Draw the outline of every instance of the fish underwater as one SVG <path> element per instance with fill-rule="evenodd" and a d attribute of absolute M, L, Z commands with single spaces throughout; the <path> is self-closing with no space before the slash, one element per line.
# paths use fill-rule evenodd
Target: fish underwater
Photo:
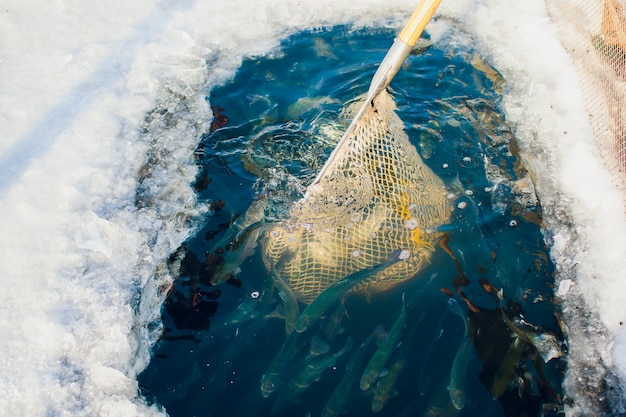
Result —
<path fill-rule="evenodd" d="M 255 222 L 247 227 L 239 233 L 233 241 L 229 250 L 224 255 L 224 262 L 219 265 L 211 281 L 212 285 L 216 285 L 227 280 L 238 272 L 239 267 L 243 262 L 247 258 L 253 254 L 255 249 L 258 244 L 259 239 L 267 230 L 271 225 L 264 222 Z"/>
<path fill-rule="evenodd" d="M 226 252 L 223 255 L 224 261 L 217 268 L 211 280 L 212 285 L 216 285 L 227 280 L 238 273 L 239 267 L 245 259 L 252 255 L 260 239 L 270 226 L 271 222 L 266 222 L 264 213 L 267 202 L 265 199 L 258 199 L 251 204 L 250 208 L 246 211 L 245 215 L 238 218 L 234 221 L 220 241 L 215 244 L 211 252 L 218 253 L 226 248 Z"/>
<path fill-rule="evenodd" d="M 447 301 L 447 305 L 449 309 L 461 319 L 464 325 L 464 334 L 465 336 L 469 336 L 469 330 L 468 319 L 466 316 L 463 312 L 458 302 L 453 298 L 449 298 Z"/>
<path fill-rule="evenodd" d="M 373 338 L 373 334 L 370 335 L 357 349 L 346 366 L 346 370 L 342 378 L 334 389 L 325 406 L 321 414 L 322 417 L 333 417 L 341 414 L 347 412 L 345 408 L 349 395 L 356 384 L 357 379 L 360 374 L 360 366 L 364 359 L 366 350 Z"/>
<path fill-rule="evenodd" d="M 264 397 L 269 397 L 284 380 L 287 366 L 294 358 L 298 343 L 298 335 L 305 331 L 354 286 L 381 270 L 402 260 L 402 251 L 394 251 L 387 260 L 375 266 L 350 275 L 334 284 L 319 295 L 300 315 L 295 326 L 295 332 L 288 333 L 287 338 L 262 378 L 261 383 L 261 392 Z M 351 348 L 352 341 L 349 337 L 344 347 L 338 352 L 327 354 L 321 351 L 320 345 L 328 349 L 328 344 L 321 339 L 317 334 L 311 338 L 311 350 L 304 360 L 305 364 L 302 370 L 292 378 L 281 390 L 272 407 L 275 412 L 285 409 L 295 402 L 300 394 L 314 381 L 318 379 L 326 367 L 333 366 L 337 359 Z M 324 322 L 325 327 L 319 328 L 329 340 L 333 339 L 339 330 L 342 317 L 345 311 L 341 305 Z M 402 326 L 397 325 L 398 329 L 394 338 L 396 342 L 406 317 L 406 309 L 403 304 L 403 319 L 398 319 Z M 395 345 L 394 341 L 390 340 L 391 346 Z"/>
<path fill-rule="evenodd" d="M 320 327 L 319 333 L 322 338 L 327 341 L 331 341 L 338 335 L 344 332 L 345 330 L 342 323 L 343 319 L 346 314 L 346 310 L 343 303 L 337 303 L 333 311 L 327 313 L 324 321 Z"/>
<path fill-rule="evenodd" d="M 279 295 L 284 304 L 285 331 L 288 336 L 295 328 L 296 322 L 300 314 L 300 310 L 297 298 L 293 290 L 284 280 L 277 271 L 276 267 L 270 261 L 270 274 Z M 284 261 L 282 260 L 278 262 Z"/>
<path fill-rule="evenodd" d="M 353 342 L 351 338 L 348 338 L 344 346 L 339 351 L 325 355 L 315 356 L 310 359 L 305 359 L 303 366 L 295 374 L 285 385 L 280 391 L 272 406 L 272 413 L 276 414 L 281 412 L 293 404 L 297 403 L 301 394 L 314 382 L 320 379 L 325 370 L 335 365 L 338 359 L 352 348 Z"/>
<path fill-rule="evenodd" d="M 441 316 L 433 338 L 424 357 L 424 359 L 418 375 L 418 390 L 419 394 L 423 396 L 428 392 L 431 383 L 430 379 L 428 375 L 427 366 L 431 361 L 431 356 L 435 347 L 439 342 L 444 332 L 444 328 L 445 320 L 447 316 L 448 309 L 441 315 Z"/>
<path fill-rule="evenodd" d="M 534 325 L 530 323 L 520 314 L 515 317 L 510 317 L 504 308 L 503 303 L 504 298 L 503 291 L 501 290 L 496 293 L 500 301 L 500 306 L 503 320 L 515 335 L 534 346 L 541 356 L 545 363 L 553 359 L 563 356 L 563 351 L 560 343 L 554 334 L 542 331 Z"/>
<path fill-rule="evenodd" d="M 317 335 L 314 335 L 311 339 L 308 357 L 320 356 L 326 354 L 330 349 L 330 345 L 323 340 Z"/>
<path fill-rule="evenodd" d="M 382 410 L 393 394 L 397 380 L 401 372 L 404 368 L 406 364 L 407 358 L 403 356 L 394 361 L 388 370 L 386 374 L 379 379 L 374 391 L 371 408 L 373 412 L 378 412 Z"/>
<path fill-rule="evenodd" d="M 463 313 L 456 299 L 450 298 L 447 303 L 450 310 L 460 317 L 464 325 L 464 335 L 454 359 L 451 370 L 450 377 L 450 382 L 448 388 L 450 394 L 450 398 L 453 405 L 457 410 L 461 410 L 465 407 L 466 395 L 465 390 L 468 368 L 469 363 L 473 355 L 473 346 L 469 334 L 468 323 L 468 319 Z"/>
<path fill-rule="evenodd" d="M 265 309 L 271 297 L 271 293 L 273 289 L 270 281 L 267 281 L 260 291 L 254 290 L 248 290 L 243 301 L 235 308 L 231 312 L 211 321 L 213 331 L 220 329 L 230 329 L 241 325 L 259 316 Z"/>
<path fill-rule="evenodd" d="M 301 333 L 305 331 L 325 313 L 331 306 L 345 295 L 349 291 L 357 285 L 370 277 L 404 259 L 402 250 L 397 250 L 392 252 L 388 259 L 372 267 L 363 269 L 348 276 L 334 283 L 317 296 L 302 312 L 295 325 L 296 332 Z"/>
<path fill-rule="evenodd" d="M 318 96 L 316 97 L 304 97 L 299 99 L 294 103 L 288 107 L 287 112 L 287 117 L 291 119 L 301 119 L 307 113 L 314 110 L 319 112 L 325 106 L 329 104 L 335 104 L 339 105 L 341 103 L 337 100 L 324 96 Z"/>
<path fill-rule="evenodd" d="M 275 356 L 268 369 L 262 376 L 260 389 L 263 397 L 267 398 L 274 392 L 281 382 L 281 377 L 285 368 L 294 356 L 299 338 L 299 334 L 293 331 L 286 339 L 281 347 Z"/>
<path fill-rule="evenodd" d="M 450 375 L 450 382 L 448 388 L 450 395 L 450 399 L 453 405 L 457 410 L 461 410 L 465 407 L 466 397 L 466 381 L 469 363 L 473 355 L 473 346 L 471 340 L 468 336 L 464 336 L 454 359 Z"/>
<path fill-rule="evenodd" d="M 479 312 L 468 311 L 468 315 L 471 326 L 470 336 L 473 340 L 475 356 L 481 361 L 482 369 L 478 375 L 481 382 L 490 393 L 492 398 L 504 406 L 506 417 L 514 417 L 522 415 L 538 415 L 543 406 L 553 409 L 555 414 L 548 413 L 544 415 L 556 416 L 563 407 L 563 398 L 546 371 L 553 372 L 561 372 L 565 364 L 552 360 L 549 369 L 544 369 L 545 362 L 533 344 L 521 337 L 511 329 L 511 313 L 506 311 L 507 317 L 503 316 L 504 310 L 498 294 L 499 290 L 486 280 L 481 279 L 481 287 L 496 300 L 496 309 L 481 308 Z M 518 311 L 521 305 L 509 300 L 509 311 Z"/>
<path fill-rule="evenodd" d="M 406 323 L 407 311 L 405 300 L 405 295 L 403 292 L 402 299 L 402 307 L 387 337 L 383 340 L 381 344 L 375 352 L 369 362 L 364 371 L 360 381 L 360 388 L 364 391 L 369 389 L 372 384 L 380 375 L 389 359 L 390 355 L 396 347 L 403 329 L 404 329 Z"/>
<path fill-rule="evenodd" d="M 407 320 L 409 308 L 421 292 L 413 293 L 409 301 L 405 302 L 405 292 L 402 293 L 402 306 L 397 318 L 388 335 L 383 340 L 377 351 L 386 343 L 391 335 L 395 339 L 394 333 L 400 328 L 403 340 L 392 345 L 394 349 L 387 361 L 390 365 L 382 370 L 374 387 L 367 392 L 372 392 L 371 410 L 376 413 L 381 411 L 395 395 L 399 395 L 398 388 L 398 380 L 408 363 L 414 358 L 415 346 L 414 341 L 419 338 L 420 328 L 420 324 L 426 315 L 423 311 L 417 319 L 411 321 L 409 331 L 404 334 L 407 326 Z"/>
<path fill-rule="evenodd" d="M 223 415 L 234 415 L 229 407 L 220 404 L 241 398 L 242 402 L 249 401 L 249 412 L 236 415 L 269 415 L 271 410 L 281 416 L 321 415 L 327 417 L 345 413 L 366 415 L 372 412 L 397 416 L 412 403 L 413 415 L 472 415 L 476 411 L 473 406 L 493 403 L 494 408 L 500 406 L 497 400 L 504 395 L 517 395 L 517 387 L 512 382 L 517 376 L 515 366 L 523 361 L 525 366 L 535 365 L 528 359 L 529 341 L 511 346 L 510 334 L 516 330 L 509 325 L 520 325 L 519 332 L 532 342 L 532 327 L 527 326 L 507 308 L 497 308 L 490 317 L 485 312 L 484 300 L 477 296 L 473 286 L 467 286 L 467 294 L 481 311 L 469 311 L 460 297 L 445 310 L 440 308 L 447 297 L 429 300 L 419 305 L 429 319 L 423 326 L 417 326 L 415 311 L 410 302 L 412 291 L 427 288 L 425 292 L 432 295 L 433 289 L 421 276 L 403 284 L 404 288 L 385 290 L 379 294 L 365 291 L 366 297 L 345 297 L 378 272 L 387 267 L 403 268 L 398 259 L 384 260 L 385 255 L 377 255 L 376 259 L 382 262 L 371 269 L 365 269 L 352 273 L 338 272 L 336 282 L 307 300 L 312 302 L 306 309 L 294 292 L 292 276 L 303 273 L 288 260 L 295 245 L 288 241 L 286 252 L 268 262 L 265 251 L 259 251 L 236 280 L 229 280 L 248 256 L 255 251 L 257 242 L 270 235 L 266 228 L 272 213 L 279 222 L 311 176 L 322 156 L 331 150 L 327 143 L 319 145 L 318 140 L 330 141 L 326 134 L 318 134 L 325 125 L 317 113 L 330 114 L 339 109 L 340 103 L 324 91 L 289 92 L 288 96 L 277 99 L 272 95 L 276 85 L 247 100 L 245 106 L 255 105 L 263 110 L 259 119 L 267 117 L 270 108 L 277 119 L 254 124 L 246 118 L 235 116 L 234 106 L 230 106 L 233 126 L 207 138 L 206 148 L 217 147 L 229 158 L 219 155 L 227 168 L 234 168 L 234 174 L 243 174 L 247 186 L 268 200 L 265 216 L 260 209 L 257 216 L 252 215 L 256 207 L 237 220 L 218 245 L 224 262 L 216 274 L 206 273 L 214 285 L 220 283 L 223 294 L 216 315 L 211 317 L 211 328 L 205 331 L 211 341 L 226 333 L 230 340 L 207 343 L 207 348 L 197 342 L 190 348 L 203 354 L 197 357 L 197 367 L 213 377 L 213 386 L 206 389 L 215 392 L 204 414 Z M 509 267 L 494 272 L 488 252 L 481 259 L 481 253 L 465 250 L 475 242 L 465 234 L 476 222 L 500 225 L 501 215 L 491 218 L 475 215 L 470 209 L 484 207 L 488 213 L 490 196 L 479 191 L 486 184 L 481 171 L 479 154 L 473 155 L 477 147 L 470 140 L 475 136 L 463 118 L 435 103 L 431 115 L 437 116 L 441 113 L 458 123 L 454 126 L 441 121 L 441 126 L 428 123 L 433 129 L 428 131 L 430 143 L 421 143 L 422 157 L 429 158 L 434 170 L 442 162 L 446 162 L 446 170 L 440 170 L 446 187 L 454 176 L 460 186 L 457 197 L 468 204 L 468 210 L 455 210 L 451 223 L 420 224 L 424 229 L 412 236 L 417 240 L 426 235 L 448 232 L 457 246 L 452 246 L 469 279 L 477 278 L 475 266 L 486 267 L 480 276 L 493 277 L 501 285 L 513 285 L 497 277 L 517 271 Z M 511 364 L 493 379 L 498 382 L 486 386 L 481 392 L 472 386 L 481 382 L 473 372 L 481 365 L 473 362 L 475 358 L 482 361 L 489 343 L 502 345 L 512 353 L 503 360 L 501 355 L 492 355 L 494 362 Z M 439 275 L 432 285 L 450 285 L 448 279 L 454 276 L 454 268 L 440 265 L 441 257 L 446 257 L 433 242 L 435 252 L 425 272 L 437 271 Z M 391 309 L 385 314 L 388 332 L 385 339 L 380 338 L 378 347 L 371 343 L 373 338 L 367 339 L 376 324 L 370 321 L 383 308 Z M 404 123 L 424 125 L 413 113 L 419 113 L 407 97 L 397 93 Z M 447 67 L 435 65 L 433 83 L 439 73 L 441 83 L 449 82 L 454 68 L 462 75 L 463 62 L 454 62 Z M 455 142 L 449 151 L 441 152 L 444 145 L 439 138 L 450 142 L 458 124 L 467 141 Z M 465 333 L 462 338 L 454 312 L 460 316 L 479 317 L 469 331 L 464 317 Z M 490 326 L 496 326 L 496 321 L 502 330 L 498 340 L 487 340 L 480 347 L 475 340 L 485 339 Z M 387 230 L 387 223 L 382 220 L 361 234 L 366 238 Z M 331 59 L 336 58 L 326 49 L 339 39 L 331 38 L 325 43 L 317 43 L 319 55 Z M 213 238 L 223 231 L 224 218 L 209 218 Z M 408 201 L 399 207 L 417 212 L 428 211 L 429 207 L 422 207 L 418 202 Z M 258 157 L 258 168 L 247 175 L 249 154 Z M 292 148 L 301 146 L 306 158 L 290 160 Z M 289 140 L 279 146 L 270 139 L 286 132 Z M 498 245 L 496 230 L 491 234 L 484 232 L 475 234 L 483 239 L 492 239 Z M 227 91 L 218 90 L 210 99 L 217 102 L 224 101 Z M 400 306 L 397 299 L 403 290 L 407 290 L 407 303 Z M 478 163 L 470 167 L 460 158 L 466 154 Z M 203 252 L 206 239 L 197 242 L 193 248 Z M 348 350 L 344 345 L 349 335 L 354 342 L 354 348 Z M 255 66 L 245 76 L 244 83 L 258 71 Z M 327 124 L 340 132 L 342 124 L 334 121 Z M 450 101 L 452 107 L 464 107 L 464 101 Z M 386 245 L 384 251 L 391 251 L 404 245 Z M 231 284 L 244 285 L 238 292 L 231 291 Z M 431 46 L 429 41 L 418 47 L 416 53 Z M 441 54 L 440 48 L 433 48 L 427 55 Z M 484 322 L 483 333 L 478 336 L 479 320 Z M 184 345 L 180 350 L 190 358 L 188 345 Z M 475 197 L 469 199 L 466 189 L 474 189 Z M 491 385 L 502 387 L 494 390 L 496 399 L 492 399 Z M 411 143 L 415 146 L 415 130 L 410 132 Z M 215 168 L 215 161 L 205 164 L 208 170 Z M 175 386 L 173 382 L 164 389 L 166 395 L 175 395 L 165 390 Z M 210 357 L 211 371 L 203 370 Z M 510 320 L 505 325 L 502 313 L 507 313 Z M 385 218 L 374 211 L 371 219 Z M 334 362 L 337 369 L 331 371 L 327 365 Z M 361 391 L 361 379 L 365 379 L 365 391 Z M 464 289 L 463 284 L 454 284 L 454 289 Z M 258 299 L 251 296 L 253 291 L 260 292 Z M 216 367 L 229 368 L 215 374 Z M 237 370 L 237 379 L 227 372 Z M 234 175 L 233 184 L 238 183 L 240 176 Z M 503 252 L 500 259 L 507 259 L 507 252 Z M 351 239 L 361 235 L 350 232 Z M 224 365 L 224 357 L 233 364 Z M 187 411 L 192 405 L 181 404 Z M 294 90 L 293 85 L 287 85 L 286 90 Z M 415 337 L 408 334 L 417 328 Z M 298 135 L 303 137 L 301 143 L 296 141 Z M 363 223 L 354 221 L 355 228 Z M 438 408 L 444 412 L 432 414 Z M 341 264 L 336 270 L 345 271 Z M 194 399 L 198 404 L 206 400 Z M 163 356 L 171 353 L 164 349 Z M 531 386 L 526 378 L 525 387 Z M 481 244 L 489 249 L 493 245 Z M 237 298 L 228 297 L 234 292 Z M 542 342 L 535 337 L 535 344 Z M 290 120 L 282 120 L 286 114 Z M 158 381 L 166 381 L 165 375 Z M 199 333 L 196 338 L 206 337 Z M 520 267 L 527 267 L 522 261 Z M 203 414 L 194 410 L 195 415 Z"/>

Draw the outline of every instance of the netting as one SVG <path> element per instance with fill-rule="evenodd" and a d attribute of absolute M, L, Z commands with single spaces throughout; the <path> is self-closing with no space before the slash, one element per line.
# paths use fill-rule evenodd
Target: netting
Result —
<path fill-rule="evenodd" d="M 579 74 L 584 103 L 604 162 L 611 174 L 614 182 L 621 190 L 624 204 L 626 208 L 626 16 L 626 0 L 548 0 L 547 5 L 550 13 L 558 25 L 561 41 L 571 56 Z"/>
<path fill-rule="evenodd" d="M 302 301 L 308 303 L 333 283 L 353 273 L 381 263 L 395 250 L 402 249 L 410 252 L 409 258 L 372 275 L 352 291 L 376 292 L 385 290 L 414 276 L 429 260 L 438 239 L 436 228 L 448 220 L 451 210 L 443 183 L 423 161 L 403 130 L 402 122 L 395 112 L 395 103 L 388 93 L 382 92 L 359 120 L 357 127 L 335 151 L 336 156 L 317 183 L 309 187 L 305 196 L 294 204 L 287 218 L 271 228 L 262 241 L 264 260 L 269 270 L 274 265 L 277 272 L 294 290 Z"/>

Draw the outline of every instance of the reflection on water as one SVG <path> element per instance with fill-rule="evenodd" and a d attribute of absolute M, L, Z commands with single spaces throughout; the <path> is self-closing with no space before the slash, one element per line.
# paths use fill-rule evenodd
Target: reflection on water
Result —
<path fill-rule="evenodd" d="M 282 218 L 320 168 L 347 125 L 342 107 L 366 90 L 372 75 L 395 35 L 390 31 L 354 32 L 341 27 L 332 30 L 301 33 L 285 41 L 279 54 L 246 60 L 232 83 L 211 91 L 209 99 L 216 116 L 210 130 L 202 139 L 196 154 L 203 170 L 195 187 L 213 208 L 204 228 L 173 256 L 170 264 L 180 275 L 162 311 L 165 331 L 154 352 L 154 359 L 139 379 L 145 396 L 164 406 L 171 416 L 224 415 L 329 416 L 333 415 L 466 416 L 557 416 L 563 400 L 560 387 L 564 367 L 562 334 L 557 323 L 558 307 L 552 303 L 553 268 L 541 235 L 541 210 L 531 179 L 520 158 L 513 133 L 498 108 L 498 93 L 507 86 L 493 69 L 472 51 L 458 51 L 447 45 L 436 45 L 421 55 L 411 56 L 390 87 L 408 135 L 425 162 L 445 181 L 454 210 L 430 263 L 415 277 L 386 292 L 366 297 L 358 294 L 334 299 L 304 328 L 296 323 L 307 305 L 292 301 L 289 291 L 264 267 L 256 242 L 263 234 L 263 227 L 247 228 L 244 216 L 251 208 L 260 224 Z M 238 273 L 220 275 L 226 264 L 239 265 Z"/>

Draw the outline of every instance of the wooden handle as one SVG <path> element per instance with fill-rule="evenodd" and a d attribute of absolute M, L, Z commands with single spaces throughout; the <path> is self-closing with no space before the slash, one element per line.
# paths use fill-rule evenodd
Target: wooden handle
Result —
<path fill-rule="evenodd" d="M 424 29 L 434 14 L 442 0 L 422 0 L 418 5 L 408 22 L 403 29 L 399 36 L 400 40 L 409 45 L 414 46 L 421 35 Z"/>

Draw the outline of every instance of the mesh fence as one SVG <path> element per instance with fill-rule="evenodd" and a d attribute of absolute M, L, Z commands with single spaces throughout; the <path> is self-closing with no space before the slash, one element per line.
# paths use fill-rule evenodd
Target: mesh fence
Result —
<path fill-rule="evenodd" d="M 572 58 L 580 78 L 585 108 L 588 114 L 604 163 L 610 172 L 614 182 L 621 192 L 624 205 L 626 209 L 626 20 L 626 0 L 547 0 L 548 11 L 558 25 L 561 42 L 567 50 Z"/>

